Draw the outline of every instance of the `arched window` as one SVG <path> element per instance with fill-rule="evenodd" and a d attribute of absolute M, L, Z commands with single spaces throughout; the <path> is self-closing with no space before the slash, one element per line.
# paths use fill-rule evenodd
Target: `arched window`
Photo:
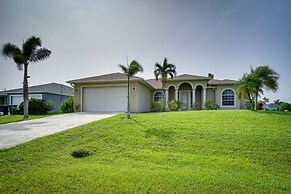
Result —
<path fill-rule="evenodd" d="M 164 98 L 163 99 L 164 96 L 162 92 L 156 92 L 154 95 L 154 101 L 163 100 Z"/>
<path fill-rule="evenodd" d="M 222 106 L 234 106 L 235 102 L 235 95 L 234 91 L 230 89 L 227 89 L 223 91 L 222 94 Z"/>

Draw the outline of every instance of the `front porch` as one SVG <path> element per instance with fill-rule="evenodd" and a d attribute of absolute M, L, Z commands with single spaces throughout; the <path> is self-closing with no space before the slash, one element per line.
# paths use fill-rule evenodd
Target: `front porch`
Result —
<path fill-rule="evenodd" d="M 165 94 L 166 102 L 170 101 L 174 99 L 176 100 L 180 100 L 182 103 L 182 110 L 190 110 L 194 108 L 198 110 L 204 109 L 204 105 L 206 101 L 206 92 L 207 88 L 204 86 L 200 84 L 198 84 L 194 86 L 190 83 L 186 82 L 181 82 L 178 86 L 172 85 L 165 89 Z"/>

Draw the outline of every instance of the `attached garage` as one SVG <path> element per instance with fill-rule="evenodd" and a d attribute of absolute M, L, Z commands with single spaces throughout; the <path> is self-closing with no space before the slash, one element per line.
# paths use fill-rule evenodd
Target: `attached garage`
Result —
<path fill-rule="evenodd" d="M 84 87 L 82 90 L 82 111 L 87 112 L 126 112 L 127 104 L 127 87 Z"/>

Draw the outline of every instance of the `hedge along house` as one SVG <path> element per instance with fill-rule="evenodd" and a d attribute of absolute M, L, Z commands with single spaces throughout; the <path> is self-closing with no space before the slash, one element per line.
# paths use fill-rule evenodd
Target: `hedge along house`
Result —
<path fill-rule="evenodd" d="M 167 101 L 175 99 L 182 101 L 182 110 L 191 110 L 194 104 L 197 109 L 204 109 L 204 103 L 210 100 L 220 105 L 221 109 L 244 109 L 244 101 L 237 98 L 236 92 L 237 86 L 236 87 L 237 80 L 218 80 L 208 77 L 184 74 L 168 80 L 165 87 L 166 93 L 165 97 Z M 74 99 L 75 103 L 80 105 L 80 111 L 85 112 L 126 112 L 127 102 L 127 75 L 120 73 L 114 73 L 103 75 L 73 80 L 67 81 L 69 83 L 74 87 Z M 131 112 L 149 112 L 150 108 L 151 102 L 164 99 L 161 81 L 153 79 L 145 80 L 140 77 L 133 76 L 130 83 L 130 94 Z"/>
<path fill-rule="evenodd" d="M 66 100 L 74 94 L 74 89 L 71 87 L 62 84 L 54 83 L 48 83 L 50 84 L 45 84 L 33 86 L 28 87 L 29 95 L 29 99 L 33 98 L 42 99 L 49 101 L 53 101 L 53 102 L 55 106 L 53 110 L 50 112 L 60 112 L 60 104 L 64 101 Z M 23 103 L 23 91 L 22 87 L 17 89 L 8 90 L 0 92 L 0 106 L 2 105 L 11 107 L 12 106 L 18 106 L 22 101 Z"/>

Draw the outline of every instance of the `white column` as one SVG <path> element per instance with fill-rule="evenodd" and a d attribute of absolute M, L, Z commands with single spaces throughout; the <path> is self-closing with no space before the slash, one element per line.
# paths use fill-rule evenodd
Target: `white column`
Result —
<path fill-rule="evenodd" d="M 168 108 L 168 98 L 169 94 L 168 93 L 168 89 L 165 89 L 165 94 L 166 104 L 166 108 Z"/>
<path fill-rule="evenodd" d="M 175 100 L 178 101 L 178 89 L 175 89 Z"/>
<path fill-rule="evenodd" d="M 196 96 L 195 95 L 196 93 L 194 88 L 192 91 L 192 104 L 193 106 L 196 101 Z"/>
<path fill-rule="evenodd" d="M 206 95 L 206 88 L 203 87 L 203 99 L 202 103 L 203 105 L 202 104 L 203 109 L 205 109 Z"/>

